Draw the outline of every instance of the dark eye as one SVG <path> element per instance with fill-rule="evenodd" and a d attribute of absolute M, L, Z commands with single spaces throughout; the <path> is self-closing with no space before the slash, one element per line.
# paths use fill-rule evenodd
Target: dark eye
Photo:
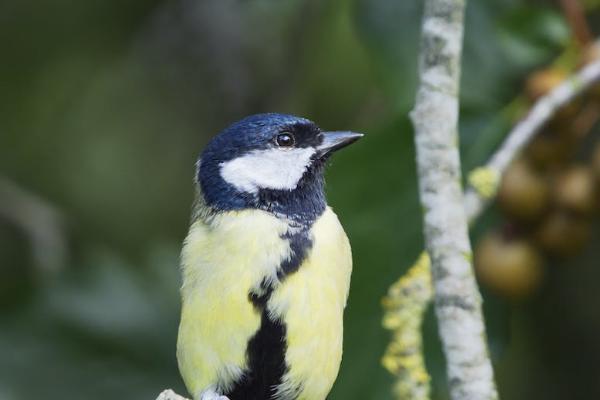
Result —
<path fill-rule="evenodd" d="M 288 132 L 284 132 L 279 134 L 276 136 L 276 142 L 278 146 L 283 147 L 289 147 L 294 146 L 295 142 L 294 136 L 290 133 Z"/>

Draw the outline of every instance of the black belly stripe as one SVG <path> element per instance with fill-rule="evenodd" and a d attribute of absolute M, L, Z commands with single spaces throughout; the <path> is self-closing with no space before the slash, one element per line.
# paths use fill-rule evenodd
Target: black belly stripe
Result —
<path fill-rule="evenodd" d="M 261 318 L 261 326 L 253 338 L 249 341 L 247 351 L 248 369 L 244 376 L 236 383 L 231 391 L 225 394 L 230 400 L 265 400 L 272 399 L 274 394 L 274 388 L 279 384 L 287 369 L 285 362 L 286 338 L 286 326 L 279 321 L 270 319 L 268 313 L 263 310 Z"/>
<path fill-rule="evenodd" d="M 269 315 L 267 304 L 274 289 L 273 284 L 263 281 L 258 292 L 249 292 L 249 300 L 254 306 L 255 310 L 261 314 L 261 324 L 259 329 L 248 343 L 247 350 L 247 370 L 242 377 L 226 395 L 230 400 L 270 400 L 274 399 L 276 387 L 282 383 L 282 378 L 288 370 L 285 360 L 285 353 L 287 348 L 286 333 L 286 326 L 284 322 Z M 313 244 L 307 229 L 291 234 L 287 234 L 283 237 L 289 240 L 291 252 L 289 259 L 283 260 L 278 271 L 278 277 L 281 282 L 289 275 L 297 271 L 307 256 Z M 300 385 L 286 397 L 280 397 L 281 400 L 295 400 L 302 389 Z"/>

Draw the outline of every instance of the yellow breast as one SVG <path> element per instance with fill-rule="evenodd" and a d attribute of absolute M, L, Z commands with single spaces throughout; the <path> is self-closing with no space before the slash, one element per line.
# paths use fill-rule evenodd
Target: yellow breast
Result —
<path fill-rule="evenodd" d="M 220 214 L 207 222 L 200 220 L 193 223 L 184 244 L 181 260 L 183 277 L 182 296 L 182 312 L 179 330 L 177 357 L 181 373 L 188 390 L 195 396 L 209 386 L 223 385 L 219 389 L 224 390 L 240 376 L 246 363 L 246 344 L 260 326 L 260 316 L 248 299 L 249 291 L 266 276 L 273 275 L 282 258 L 287 256 L 290 247 L 280 238 L 287 229 L 287 224 L 262 211 L 241 211 Z"/>
<path fill-rule="evenodd" d="M 266 212 L 255 210 L 222 213 L 209 222 L 196 221 L 191 227 L 182 252 L 183 285 L 182 290 L 182 314 L 178 342 L 178 361 L 183 378 L 190 392 L 195 396 L 208 387 L 225 391 L 241 376 L 246 365 L 246 346 L 260 326 L 260 314 L 249 300 L 249 292 L 259 287 L 263 279 L 277 281 L 277 268 L 290 254 L 289 242 L 282 238 L 289 228 L 286 222 Z M 337 375 L 342 351 L 342 318 L 350 280 L 351 256 L 348 241 L 334 213 L 329 208 L 311 227 L 313 246 L 299 269 L 285 278 L 281 284 L 277 284 L 268 302 L 268 311 L 285 323 L 287 335 L 286 363 L 289 368 L 277 390 L 281 395 L 301 385 L 303 389 L 298 399 L 317 400 L 325 399 Z"/>
<path fill-rule="evenodd" d="M 351 252 L 348 240 L 335 214 L 328 208 L 312 228 L 313 246 L 306 260 L 296 272 L 288 276 L 281 286 L 273 294 L 269 302 L 269 309 L 285 321 L 287 329 L 287 349 L 285 358 L 289 369 L 278 392 L 282 394 L 293 389 L 295 384 L 302 383 L 302 390 L 298 400 L 323 400 L 329 392 L 337 376 L 342 354 L 343 328 L 343 313 L 348 293 L 352 265 Z"/>

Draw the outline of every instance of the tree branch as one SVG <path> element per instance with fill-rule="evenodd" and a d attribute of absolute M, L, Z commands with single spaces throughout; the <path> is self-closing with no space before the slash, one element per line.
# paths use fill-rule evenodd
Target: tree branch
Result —
<path fill-rule="evenodd" d="M 580 45 L 586 45 L 591 42 L 593 37 L 587 21 L 584 8 L 579 0 L 559 0 L 559 2 L 573 35 Z"/>
<path fill-rule="evenodd" d="M 472 254 L 462 192 L 457 130 L 458 116 L 458 98 L 465 0 L 426 0 L 423 22 L 419 66 L 420 81 L 415 107 L 411 114 L 415 132 L 420 199 L 424 212 L 424 230 L 426 247 L 431 259 L 432 278 L 435 295 L 435 307 L 440 334 L 447 362 L 447 371 L 451 396 L 454 400 L 473 399 L 498 399 L 493 377 L 493 371 L 488 353 L 479 293 L 471 264 Z"/>
<path fill-rule="evenodd" d="M 541 128 L 552 119 L 559 110 L 588 89 L 594 84 L 600 82 L 600 59 L 592 62 L 570 77 L 536 102 L 525 118 L 520 121 L 508 134 L 505 140 L 496 152 L 492 156 L 486 165 L 475 170 L 469 175 L 469 182 L 470 186 L 465 193 L 465 208 L 468 220 L 473 221 L 481 214 L 491 199 L 494 197 L 501 177 L 515 157 L 519 154 Z"/>
<path fill-rule="evenodd" d="M 159 394 L 159 395 L 156 400 L 190 400 L 177 394 L 171 390 L 169 389 L 168 389 Z"/>
<path fill-rule="evenodd" d="M 395 283 L 391 286 L 383 302 L 385 311 L 384 327 L 393 331 L 393 337 L 382 360 L 383 366 L 398 377 L 394 389 L 400 399 L 429 399 L 429 381 L 422 354 L 421 325 L 424 312 L 433 295 L 430 285 L 430 264 L 424 262 L 426 253 L 423 253 L 417 262 Z M 570 77 L 546 95 L 538 100 L 523 119 L 507 135 L 504 141 L 485 166 L 477 168 L 469 174 L 469 187 L 465 194 L 466 212 L 469 223 L 473 223 L 485 209 L 495 195 L 501 177 L 512 160 L 517 156 L 540 129 L 554 117 L 559 110 L 600 81 L 600 60 L 591 63 Z"/>
<path fill-rule="evenodd" d="M 421 328 L 425 313 L 431 300 L 433 293 L 431 282 L 430 258 L 426 252 L 422 252 L 416 263 L 396 282 L 389 288 L 388 293 L 382 301 L 385 312 L 382 325 L 393 332 L 392 338 L 382 359 L 382 365 L 391 373 L 396 376 L 396 380 L 393 391 L 397 399 L 424 400 L 430 400 L 430 377 L 426 369 L 423 351 Z"/>

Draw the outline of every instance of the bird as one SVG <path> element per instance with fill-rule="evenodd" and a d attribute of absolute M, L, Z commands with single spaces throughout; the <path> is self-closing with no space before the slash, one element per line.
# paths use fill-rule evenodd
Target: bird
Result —
<path fill-rule="evenodd" d="M 182 378 L 194 400 L 322 400 L 327 397 L 337 376 L 341 362 L 343 337 L 343 315 L 349 292 L 352 258 L 349 240 L 336 215 L 327 204 L 324 187 L 324 170 L 332 154 L 361 138 L 363 134 L 347 131 L 323 131 L 311 120 L 286 114 L 267 113 L 249 116 L 227 127 L 209 141 L 197 161 L 195 179 L 196 193 L 190 227 L 181 251 L 181 315 L 177 343 L 177 359 Z"/>

